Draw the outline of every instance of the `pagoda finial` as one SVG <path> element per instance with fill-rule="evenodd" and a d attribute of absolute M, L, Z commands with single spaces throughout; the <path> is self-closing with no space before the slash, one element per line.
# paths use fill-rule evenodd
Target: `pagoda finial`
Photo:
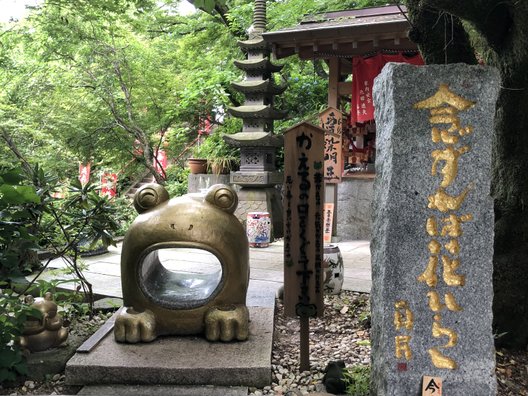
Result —
<path fill-rule="evenodd" d="M 254 2 L 253 25 L 253 29 L 257 34 L 261 34 L 266 31 L 266 26 L 267 22 L 266 17 L 266 0 L 255 0 Z"/>

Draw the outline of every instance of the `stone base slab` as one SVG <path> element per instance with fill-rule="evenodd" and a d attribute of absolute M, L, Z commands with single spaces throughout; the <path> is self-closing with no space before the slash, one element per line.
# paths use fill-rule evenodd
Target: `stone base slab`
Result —
<path fill-rule="evenodd" d="M 228 387 L 206 386 L 197 386 L 193 387 L 189 386 L 157 385 L 96 385 L 92 386 L 85 386 L 76 395 L 89 396 L 144 396 L 148 395 L 165 396 L 247 396 L 248 392 L 248 387 Z"/>
<path fill-rule="evenodd" d="M 131 384 L 144 385 L 155 384 L 235 386 L 251 386 L 260 388 L 271 384 L 271 359 L 274 312 L 274 308 L 249 307 L 250 317 L 250 337 L 246 342 L 212 343 L 200 336 L 186 337 L 161 337 L 150 343 L 132 344 L 121 344 L 114 341 L 113 332 L 108 333 L 90 353 L 77 353 L 67 363 L 65 372 L 67 385 L 78 385 Z"/>

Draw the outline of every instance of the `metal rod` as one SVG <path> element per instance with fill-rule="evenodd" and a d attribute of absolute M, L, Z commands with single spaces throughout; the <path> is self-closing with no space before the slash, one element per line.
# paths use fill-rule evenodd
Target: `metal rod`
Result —
<path fill-rule="evenodd" d="M 300 317 L 300 372 L 306 371 L 310 371 L 310 366 L 309 335 L 309 317 Z"/>

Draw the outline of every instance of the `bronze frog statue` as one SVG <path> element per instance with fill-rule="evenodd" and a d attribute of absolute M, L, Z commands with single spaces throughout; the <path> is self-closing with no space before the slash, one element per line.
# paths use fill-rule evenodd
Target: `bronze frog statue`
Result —
<path fill-rule="evenodd" d="M 31 352 L 37 352 L 46 350 L 60 345 L 68 338 L 68 328 L 63 325 L 63 318 L 58 313 L 58 309 L 57 305 L 53 300 L 52 293 L 48 292 L 43 296 L 35 298 L 30 295 L 25 297 L 24 302 L 41 311 L 42 318 L 30 317 L 25 321 L 23 332 L 19 340 L 20 345 L 22 349 Z"/>
<path fill-rule="evenodd" d="M 246 305 L 246 297 L 249 280 L 249 247 L 245 229 L 233 214 L 238 204 L 236 192 L 229 186 L 220 184 L 210 187 L 205 194 L 189 194 L 171 199 L 162 185 L 150 184 L 143 187 L 135 194 L 134 205 L 139 214 L 128 230 L 122 245 L 121 274 L 124 308 L 115 320 L 114 335 L 116 341 L 130 343 L 149 342 L 162 335 L 188 335 L 205 333 L 205 337 L 210 341 L 242 341 L 247 339 L 249 334 L 249 314 Z M 220 271 L 201 275 L 199 269 L 202 264 L 195 264 L 196 271 L 179 271 L 165 267 L 160 257 L 164 249 L 176 255 L 180 248 L 205 250 L 218 258 Z"/>

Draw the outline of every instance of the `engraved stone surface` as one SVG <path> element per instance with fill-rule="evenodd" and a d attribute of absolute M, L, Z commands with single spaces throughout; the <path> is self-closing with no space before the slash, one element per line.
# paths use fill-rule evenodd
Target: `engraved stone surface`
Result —
<path fill-rule="evenodd" d="M 492 308 L 493 202 L 490 196 L 490 182 L 493 124 L 495 105 L 499 87 L 499 76 L 496 70 L 482 66 L 450 65 L 415 66 L 402 64 L 388 64 L 375 81 L 374 98 L 376 108 L 377 140 L 376 179 L 374 188 L 372 258 L 372 392 L 378 396 L 419 395 L 423 376 L 442 377 L 444 394 L 451 396 L 496 394 L 495 361 L 492 327 Z"/>

